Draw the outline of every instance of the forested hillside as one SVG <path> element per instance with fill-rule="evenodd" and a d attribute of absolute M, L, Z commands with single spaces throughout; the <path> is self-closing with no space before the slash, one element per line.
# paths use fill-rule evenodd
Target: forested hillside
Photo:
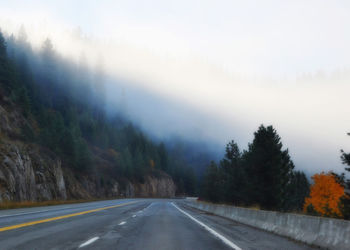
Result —
<path fill-rule="evenodd" d="M 97 65 L 95 70 L 89 69 L 82 58 L 78 64 L 64 58 L 55 51 L 54 46 L 48 38 L 39 51 L 33 50 L 27 41 L 25 32 L 22 28 L 16 38 L 12 35 L 4 37 L 0 32 L 0 83 L 1 105 L 7 110 L 16 110 L 21 118 L 19 129 L 15 131 L 0 130 L 0 141 L 20 141 L 24 143 L 37 145 L 53 154 L 61 160 L 63 168 L 70 170 L 78 180 L 81 176 L 91 176 L 98 185 L 107 185 L 115 181 L 122 183 L 129 182 L 143 184 L 147 175 L 156 178 L 167 174 L 171 176 L 177 187 L 177 194 L 193 194 L 195 190 L 195 177 L 192 169 L 174 149 L 170 155 L 164 143 L 156 143 L 151 140 L 135 126 L 120 116 L 108 117 L 105 112 L 104 84 L 105 78 L 101 64 Z"/>

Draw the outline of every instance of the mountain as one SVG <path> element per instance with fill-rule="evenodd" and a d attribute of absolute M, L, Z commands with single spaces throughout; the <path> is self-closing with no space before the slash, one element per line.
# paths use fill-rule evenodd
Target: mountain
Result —
<path fill-rule="evenodd" d="M 0 32 L 0 201 L 22 201 L 26 200 L 35 201 L 58 199 L 81 199 L 115 197 L 169 197 L 179 194 L 193 195 L 196 190 L 196 176 L 193 169 L 195 164 L 186 162 L 186 157 L 173 146 L 170 153 L 165 143 L 157 143 L 148 138 L 144 133 L 129 121 L 118 115 L 108 116 L 104 110 L 105 102 L 104 75 L 102 67 L 98 65 L 95 70 L 89 69 L 82 59 L 78 64 L 65 59 L 56 52 L 51 41 L 47 39 L 40 50 L 33 50 L 23 33 L 16 38 L 12 35 L 5 38 Z"/>

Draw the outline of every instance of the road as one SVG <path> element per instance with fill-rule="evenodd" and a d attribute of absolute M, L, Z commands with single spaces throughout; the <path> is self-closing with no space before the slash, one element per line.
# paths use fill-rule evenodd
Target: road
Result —
<path fill-rule="evenodd" d="M 206 213 L 186 206 L 183 200 L 149 199 L 121 199 L 95 202 L 32 208 L 5 210 L 0 210 L 0 249 L 118 249 L 138 249 L 149 250 L 160 249 L 173 250 L 186 249 L 193 250 L 218 249 L 222 250 L 227 249 L 269 249 L 314 249 L 307 246 L 267 232 L 237 223 L 233 221 Z"/>

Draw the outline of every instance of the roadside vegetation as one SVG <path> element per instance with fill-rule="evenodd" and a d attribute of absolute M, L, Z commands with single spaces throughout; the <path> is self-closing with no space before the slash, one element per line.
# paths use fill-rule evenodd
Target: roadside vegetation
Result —
<path fill-rule="evenodd" d="M 296 171 L 293 163 L 289 154 L 288 149 L 284 149 L 280 138 L 275 129 L 271 126 L 264 127 L 262 124 L 254 134 L 253 142 L 248 145 L 248 149 L 241 151 L 233 140 L 227 144 L 225 157 L 218 164 L 213 162 L 209 165 L 201 182 L 200 195 L 200 199 L 220 203 L 225 203 L 245 207 L 267 210 L 302 213 L 319 216 L 350 219 L 350 196 L 346 193 L 350 187 L 350 180 L 346 180 L 344 173 L 339 175 L 332 172 L 316 174 L 312 177 L 313 183 L 311 186 L 305 174 L 301 171 Z M 342 151 L 342 160 L 344 164 L 350 166 L 350 154 Z M 345 170 L 350 171 L 348 166 Z"/>
<path fill-rule="evenodd" d="M 348 212 L 344 210 L 346 208 L 346 204 L 344 202 L 350 198 L 345 192 L 345 183 L 343 177 L 345 176 L 339 176 L 331 172 L 327 173 L 322 173 L 312 176 L 314 183 L 311 187 L 309 197 L 306 197 L 304 205 L 304 212 L 315 215 L 331 217 L 340 218 L 348 217 L 349 216 Z"/>

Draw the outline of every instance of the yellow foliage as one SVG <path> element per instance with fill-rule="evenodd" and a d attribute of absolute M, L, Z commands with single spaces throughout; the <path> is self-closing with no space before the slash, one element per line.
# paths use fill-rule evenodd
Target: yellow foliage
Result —
<path fill-rule="evenodd" d="M 155 165 L 155 163 L 153 159 L 151 159 L 150 162 L 150 166 L 152 170 L 154 169 Z"/>
<path fill-rule="evenodd" d="M 345 195 L 344 191 L 344 187 L 337 183 L 335 177 L 330 173 L 325 174 L 324 172 L 319 174 L 315 174 L 312 178 L 314 182 L 310 189 L 310 197 L 305 198 L 304 209 L 306 213 L 308 206 L 312 205 L 315 211 L 320 214 L 324 216 L 330 216 L 335 215 L 342 218 L 343 216 L 340 210 L 340 198 Z"/>

